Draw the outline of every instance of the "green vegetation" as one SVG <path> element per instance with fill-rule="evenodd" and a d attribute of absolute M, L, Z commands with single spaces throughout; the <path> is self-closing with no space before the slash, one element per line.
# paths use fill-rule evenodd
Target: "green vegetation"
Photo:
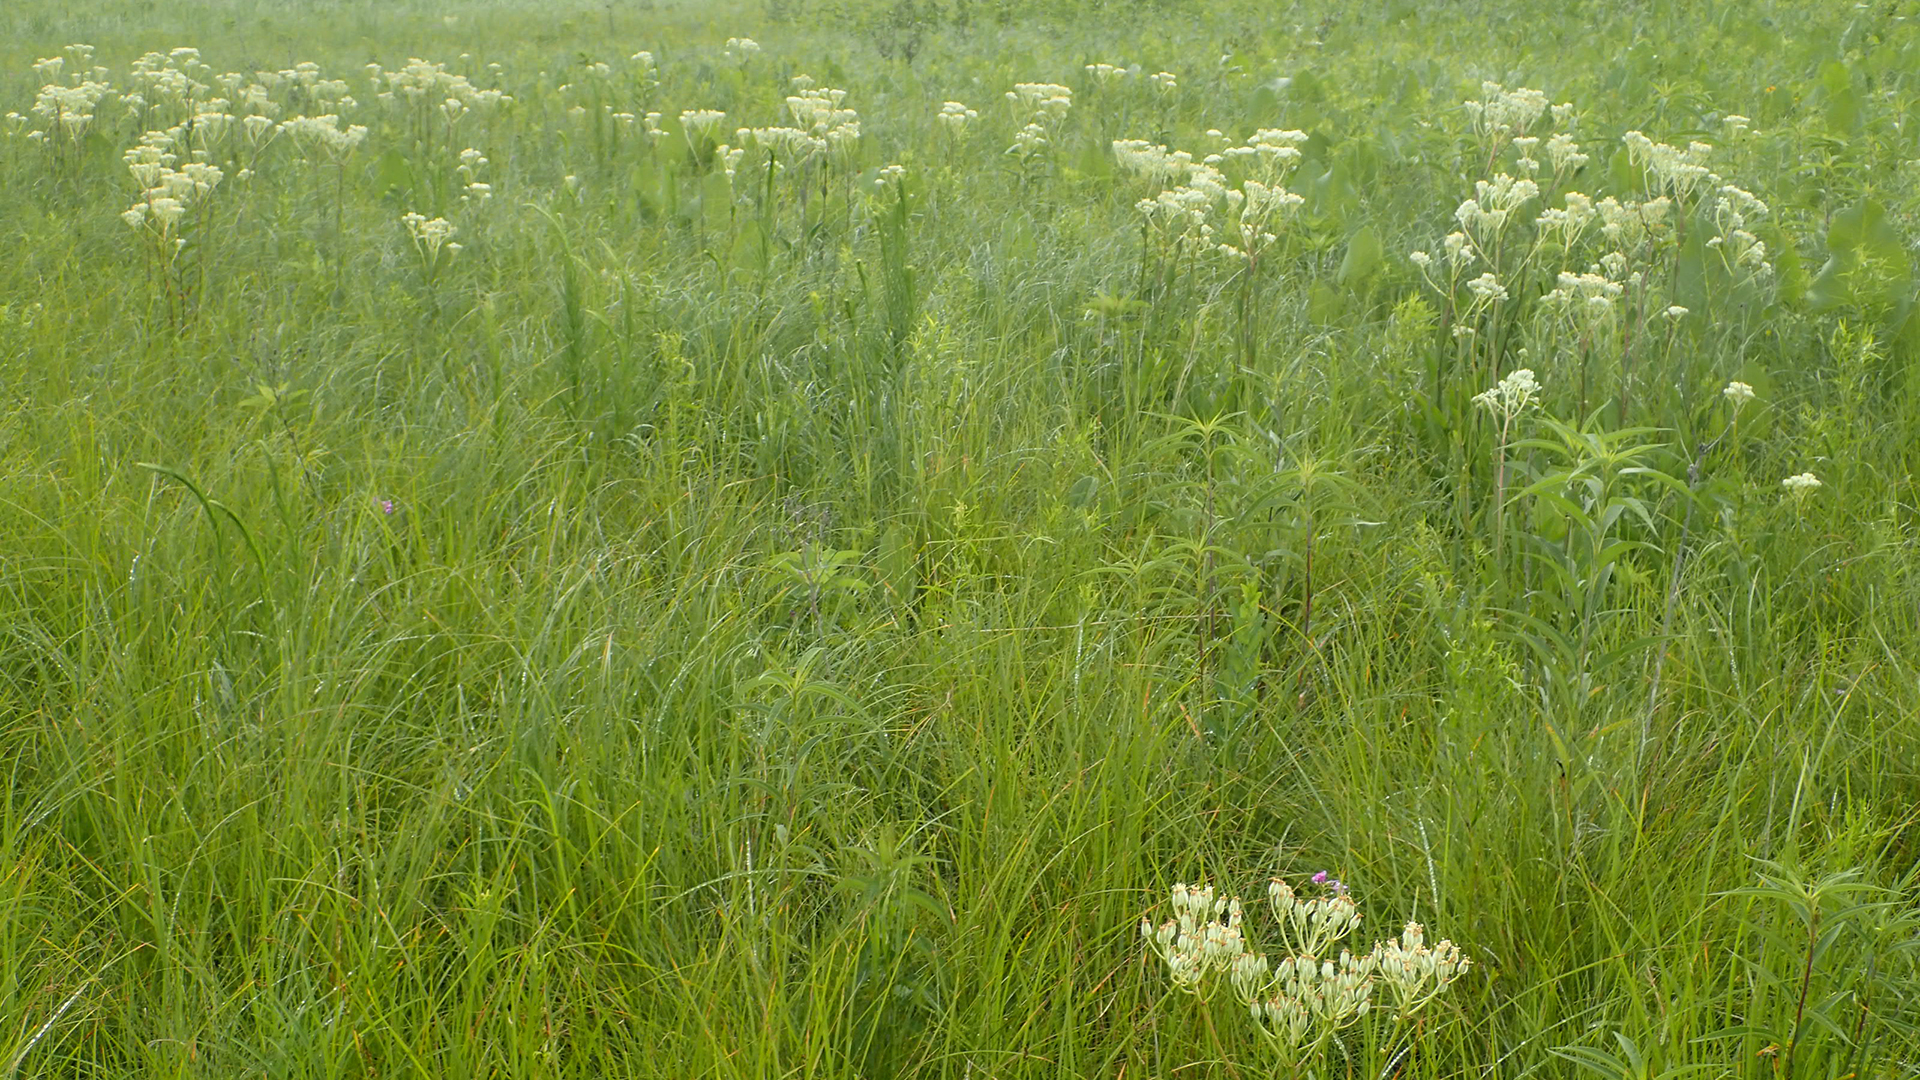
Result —
<path fill-rule="evenodd" d="M 1075 5 L 1058 0 L 776 0 L 750 5 L 12 0 L 1 16 L 0 178 L 0 1080 L 16 1077 L 1505 1078 L 1888 1080 L 1920 1073 L 1920 277 L 1920 3 L 1513 0 Z M 1387 942 L 1339 985 L 1378 1011 L 1289 1037 L 1314 970 L 1226 969 L 1240 947 L 1203 881 L 1262 926 L 1278 911 L 1338 920 L 1248 936 L 1309 951 Z M 1410 920 L 1469 963 L 1440 994 L 1381 974 L 1425 949 Z"/>

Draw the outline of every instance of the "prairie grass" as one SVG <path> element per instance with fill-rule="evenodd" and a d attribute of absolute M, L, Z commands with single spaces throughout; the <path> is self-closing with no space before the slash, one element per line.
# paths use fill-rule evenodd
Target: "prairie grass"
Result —
<path fill-rule="evenodd" d="M 1920 320 L 1913 315 L 1920 6 L 1696 0 L 1113 4 L 795 0 L 754 5 L 16 0 L 0 9 L 0 114 L 35 102 L 34 62 L 84 41 L 120 88 L 136 56 L 192 45 L 216 73 L 319 67 L 349 84 L 366 142 L 340 158 L 224 143 L 221 180 L 170 250 L 120 219 L 138 191 L 120 157 L 145 128 L 113 104 L 79 138 L 0 136 L 0 1077 L 1245 1077 L 1283 1074 L 1228 1000 L 1187 1001 L 1138 936 L 1177 881 L 1260 895 L 1267 877 L 1333 871 L 1361 897 L 1367 941 L 1417 919 L 1473 962 L 1391 1057 L 1353 1038 L 1301 1066 L 1314 1077 L 1898 1078 L 1920 1074 L 1920 510 Z M 1767 203 L 1764 279 L 1718 271 L 1701 234 L 1647 242 L 1639 290 L 1689 310 L 1630 340 L 1624 315 L 1581 334 L 1545 315 L 1555 257 L 1499 271 L 1506 297 L 1435 285 L 1407 253 L 1439 251 L 1475 181 L 1516 166 L 1477 137 L 1464 108 L 1490 80 L 1575 104 L 1587 165 L 1550 191 L 1654 198 L 1621 136 L 1714 143 L 1711 167 Z M 1265 128 L 1305 134 L 1285 186 L 1303 199 L 1254 257 L 1180 247 L 1135 209 L 1164 187 L 1116 166 L 1115 139 L 1208 154 Z M 775 174 L 735 129 L 777 125 L 802 73 L 858 111 L 860 136 Z M 363 65 L 398 71 L 414 56 L 515 98 L 456 118 L 379 101 Z M 1520 366 L 1539 376 L 1538 402 L 1498 416 L 1471 401 Z M 1065 109 L 1009 103 L 1016 82 L 1071 87 Z M 415 243 L 407 213 L 450 223 L 455 251 Z M 701 108 L 727 113 L 704 135 L 677 120 Z"/>

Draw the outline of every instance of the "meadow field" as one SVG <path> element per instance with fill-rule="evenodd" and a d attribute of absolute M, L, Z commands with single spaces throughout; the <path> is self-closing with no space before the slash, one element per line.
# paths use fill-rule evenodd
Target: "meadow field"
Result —
<path fill-rule="evenodd" d="M 1916 0 L 1164 0 L 496 0 L 9 0 L 0 11 L 0 1077 L 1323 1080 L 1911 1080 L 1920 1066 L 1920 7 Z"/>

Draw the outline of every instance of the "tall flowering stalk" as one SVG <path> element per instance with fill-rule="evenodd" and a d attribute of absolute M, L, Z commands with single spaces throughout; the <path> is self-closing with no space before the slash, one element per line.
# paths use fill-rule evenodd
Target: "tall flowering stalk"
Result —
<path fill-rule="evenodd" d="M 1522 414 L 1539 403 L 1540 387 L 1530 368 L 1518 368 L 1496 385 L 1473 398 L 1473 403 L 1493 415 L 1499 424 L 1495 455 L 1494 542 L 1497 563 L 1504 565 L 1505 550 L 1504 533 L 1506 466 L 1516 423 Z"/>

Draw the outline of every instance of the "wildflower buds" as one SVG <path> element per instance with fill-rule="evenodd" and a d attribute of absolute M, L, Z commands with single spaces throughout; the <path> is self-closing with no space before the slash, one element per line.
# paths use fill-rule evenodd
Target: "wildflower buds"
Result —
<path fill-rule="evenodd" d="M 1140 934 L 1167 965 L 1176 989 L 1202 997 L 1207 974 L 1224 970 L 1230 988 L 1260 1032 L 1286 1062 L 1292 1062 L 1373 1013 L 1376 989 L 1390 998 L 1396 1018 L 1404 1020 L 1455 982 L 1470 964 L 1448 940 L 1429 948 L 1419 923 L 1408 923 L 1399 938 L 1377 943 L 1365 954 L 1333 949 L 1361 920 L 1345 885 L 1323 871 L 1312 878 L 1314 895 L 1304 896 L 1281 878 L 1270 881 L 1267 895 L 1288 953 L 1275 961 L 1254 950 L 1245 933 L 1238 898 L 1219 899 L 1212 888 L 1175 885 L 1172 896 L 1173 919 L 1157 927 L 1143 918 Z"/>
<path fill-rule="evenodd" d="M 935 119 L 948 134 L 956 139 L 964 136 L 969 124 L 979 116 L 978 112 L 957 101 L 948 101 L 943 103 Z"/>
<path fill-rule="evenodd" d="M 1474 404 L 1486 409 L 1507 422 L 1538 402 L 1541 388 L 1531 369 L 1519 368 L 1507 375 L 1494 387 L 1472 398 Z"/>
<path fill-rule="evenodd" d="M 1186 993 L 1200 994 L 1205 977 L 1213 971 L 1231 971 L 1246 951 L 1241 933 L 1242 911 L 1239 898 L 1217 898 L 1211 886 L 1190 888 L 1183 883 L 1174 886 L 1171 904 L 1174 918 L 1156 927 L 1143 917 L 1140 932 L 1166 964 L 1176 987 Z"/>
<path fill-rule="evenodd" d="M 1823 485 L 1817 476 L 1809 471 L 1782 479 L 1781 485 L 1796 502 L 1802 502 L 1816 490 Z"/>
<path fill-rule="evenodd" d="M 416 212 L 410 212 L 402 216 L 402 221 L 430 272 L 437 265 L 443 248 L 448 248 L 449 257 L 460 249 L 448 243 L 456 230 L 455 226 L 443 218 L 428 218 Z"/>

